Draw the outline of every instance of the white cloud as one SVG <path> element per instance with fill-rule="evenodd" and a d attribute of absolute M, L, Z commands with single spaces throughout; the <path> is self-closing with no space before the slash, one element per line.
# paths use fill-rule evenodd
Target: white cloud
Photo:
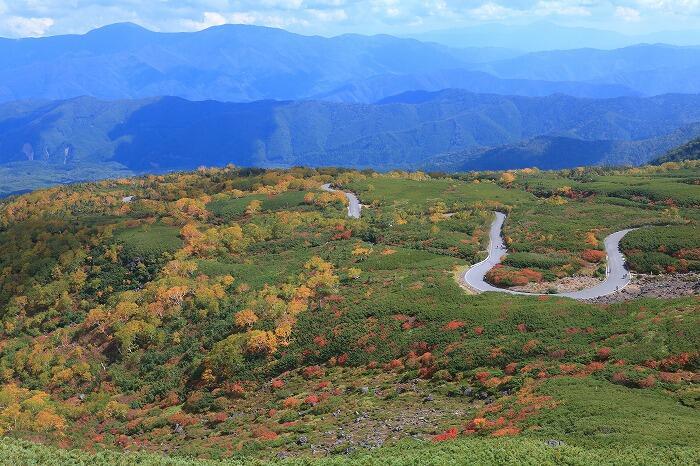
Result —
<path fill-rule="evenodd" d="M 44 35 L 55 23 L 52 18 L 40 18 L 16 16 L 10 16 L 2 20 L 4 28 L 9 31 L 11 35 L 18 37 L 39 37 Z"/>
<path fill-rule="evenodd" d="M 625 22 L 637 22 L 634 29 L 675 29 L 700 27 L 700 0 L 154 0 L 0 0 L 0 35 L 14 36 L 53 33 L 82 33 L 92 28 L 120 21 L 132 21 L 151 29 L 164 31 L 199 30 L 226 23 L 243 23 L 288 28 L 296 32 L 331 35 L 347 32 L 408 34 L 422 30 L 439 29 L 472 25 L 480 21 L 529 21 L 551 17 L 557 22 L 612 28 Z"/>
<path fill-rule="evenodd" d="M 679 14 L 687 14 L 700 9 L 700 0 L 637 0 L 636 2 L 640 7 L 672 13 Z"/>
<path fill-rule="evenodd" d="M 565 16 L 590 16 L 591 12 L 589 9 L 576 3 L 571 4 L 570 2 L 554 0 L 539 0 L 534 8 L 534 14 L 542 16 L 556 15 Z"/>
<path fill-rule="evenodd" d="M 313 9 L 308 10 L 308 12 L 313 18 L 319 21 L 328 22 L 338 22 L 347 20 L 348 18 L 347 12 L 343 9 L 331 9 L 325 10 Z"/>
<path fill-rule="evenodd" d="M 193 31 L 197 31 L 209 28 L 210 27 L 222 25 L 226 23 L 227 21 L 225 17 L 219 13 L 213 12 L 203 12 L 203 19 L 200 21 L 186 20 L 183 22 L 186 28 Z"/>
<path fill-rule="evenodd" d="M 620 18 L 624 21 L 629 22 L 635 22 L 640 20 L 641 16 L 639 11 L 633 8 L 621 6 L 617 6 L 615 10 L 615 16 Z"/>
<path fill-rule="evenodd" d="M 522 12 L 501 5 L 496 3 L 488 2 L 490 3 L 485 3 L 476 8 L 468 10 L 468 14 L 473 17 L 480 20 L 497 20 L 511 18 L 515 16 L 519 16 Z"/>

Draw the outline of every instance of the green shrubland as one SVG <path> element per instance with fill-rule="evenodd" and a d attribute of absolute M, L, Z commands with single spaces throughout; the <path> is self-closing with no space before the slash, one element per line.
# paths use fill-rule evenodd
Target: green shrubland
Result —
<path fill-rule="evenodd" d="M 552 296 L 516 296 L 493 293 L 470 295 L 454 281 L 454 271 L 482 259 L 494 209 L 509 213 L 504 232 L 511 252 L 502 266 L 507 278 L 547 281 L 603 269 L 602 239 L 615 230 L 649 224 L 630 234 L 622 245 L 636 271 L 695 270 L 698 209 L 693 200 L 698 167 L 690 164 L 639 169 L 460 174 L 380 173 L 329 169 L 255 170 L 228 168 L 64 186 L 0 202 L 0 433 L 0 459 L 17 464 L 190 464 L 198 460 L 275 461 L 285 455 L 287 463 L 444 464 L 448 458 L 470 464 L 692 463 L 698 458 L 697 388 L 700 341 L 697 298 L 639 300 L 611 305 L 585 303 Z M 344 196 L 319 190 L 328 182 L 356 192 L 365 205 L 361 219 L 348 219 Z M 551 438 L 565 443 L 554 447 L 544 444 Z"/>

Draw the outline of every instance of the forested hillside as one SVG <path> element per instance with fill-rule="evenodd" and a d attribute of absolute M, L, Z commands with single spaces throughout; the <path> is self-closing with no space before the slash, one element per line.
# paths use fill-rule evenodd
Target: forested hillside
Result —
<path fill-rule="evenodd" d="M 700 133 L 700 96 L 671 95 L 646 98 L 631 97 L 593 100 L 566 96 L 528 97 L 475 94 L 455 89 L 437 92 L 408 92 L 375 104 L 351 104 L 314 101 L 263 101 L 250 103 L 194 102 L 171 97 L 121 101 L 102 101 L 86 97 L 54 102 L 16 102 L 0 105 L 0 160 L 9 177 L 0 182 L 0 192 L 9 193 L 40 185 L 43 173 L 53 171 L 54 181 L 76 181 L 119 175 L 119 169 L 127 173 L 153 173 L 232 163 L 243 166 L 288 167 L 297 165 L 358 167 L 385 170 L 395 168 L 461 169 L 554 168 L 573 167 L 588 164 L 641 164 Z"/>
<path fill-rule="evenodd" d="M 678 162 L 686 160 L 696 160 L 700 158 L 700 138 L 696 138 L 672 150 L 663 156 L 653 161 L 654 164 L 661 164 L 669 162 Z"/>
<path fill-rule="evenodd" d="M 178 458 L 167 464 L 191 464 L 197 459 L 324 461 L 382 461 L 411 465 L 429 458 L 437 465 L 456 455 L 481 463 L 692 462 L 700 453 L 697 385 L 700 354 L 698 296 L 642 299 L 602 305 L 552 296 L 519 296 L 496 293 L 471 294 L 458 284 L 459 271 L 482 259 L 494 210 L 509 213 L 504 233 L 511 254 L 500 269 L 501 287 L 526 282 L 551 283 L 585 273 L 594 280 L 603 262 L 602 239 L 614 230 L 652 224 L 624 246 L 635 270 L 676 274 L 697 271 L 700 261 L 695 235 L 700 219 L 697 161 L 629 169 L 585 168 L 546 172 L 533 169 L 448 175 L 325 168 L 270 169 L 202 168 L 197 171 L 116 179 L 41 190 L 0 201 L 0 434 L 0 456 L 16 463 L 133 461 L 160 465 L 163 453 Z M 364 205 L 360 219 L 348 218 L 345 194 L 321 190 L 324 183 L 355 192 Z M 57 452 L 53 446 L 97 452 Z M 125 452 L 143 451 L 144 456 L 121 456 Z M 53 445 L 40 448 L 23 440 Z"/>

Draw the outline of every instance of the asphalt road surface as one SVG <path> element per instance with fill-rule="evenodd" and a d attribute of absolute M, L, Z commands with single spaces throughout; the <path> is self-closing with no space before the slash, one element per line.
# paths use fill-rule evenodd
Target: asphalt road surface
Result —
<path fill-rule="evenodd" d="M 348 217 L 353 218 L 359 219 L 361 215 L 361 205 L 356 195 L 350 192 L 344 192 L 345 195 L 349 202 L 348 207 Z M 330 184 L 325 184 L 321 186 L 321 189 L 330 192 L 336 192 L 337 190 L 333 189 Z"/>
<path fill-rule="evenodd" d="M 607 268 L 605 280 L 599 284 L 592 287 L 573 292 L 551 294 L 555 296 L 562 296 L 582 300 L 600 297 L 619 291 L 629 284 L 631 276 L 625 267 L 625 260 L 619 248 L 619 243 L 624 236 L 634 229 L 628 229 L 613 233 L 604 239 L 604 245 L 607 256 Z M 487 272 L 501 261 L 501 258 L 508 253 L 501 236 L 502 227 L 506 217 L 502 212 L 495 212 L 496 217 L 490 228 L 490 240 L 487 258 L 471 267 L 464 275 L 464 281 L 473 289 L 480 292 L 489 291 L 525 295 L 535 295 L 535 293 L 524 293 L 495 287 L 484 281 L 484 277 Z"/>

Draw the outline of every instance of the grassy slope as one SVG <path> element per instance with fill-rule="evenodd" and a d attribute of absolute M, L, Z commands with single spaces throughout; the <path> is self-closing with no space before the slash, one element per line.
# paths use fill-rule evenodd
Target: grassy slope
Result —
<path fill-rule="evenodd" d="M 362 453 L 349 456 L 314 460 L 306 459 L 296 459 L 268 462 L 249 459 L 218 461 L 197 460 L 140 453 L 122 453 L 107 451 L 94 454 L 76 450 L 64 450 L 23 441 L 5 438 L 0 440 L 0 464 L 8 466 L 30 464 L 73 466 L 88 464 L 98 466 L 109 466 L 119 464 L 137 464 L 145 466 L 235 465 L 276 464 L 293 466 L 300 465 L 373 465 L 378 464 L 395 466 L 456 464 L 463 465 L 588 465 L 593 464 L 610 465 L 647 463 L 651 458 L 654 464 L 690 464 L 698 460 L 700 451 L 696 449 L 672 447 L 639 446 L 623 448 L 584 448 L 565 445 L 555 448 L 546 446 L 540 441 L 525 439 L 463 439 L 441 444 L 427 444 L 407 441 L 395 446 L 371 453 Z"/>
<path fill-rule="evenodd" d="M 360 412 L 368 412 L 370 420 L 422 416 L 428 394 L 439 414 L 429 425 L 404 430 L 426 440 L 452 426 L 460 430 L 477 415 L 497 419 L 483 410 L 498 408 L 522 429 L 521 439 L 499 440 L 488 437 L 459 439 L 450 445 L 410 442 L 352 456 L 353 462 L 408 464 L 429 460 L 438 465 L 457 454 L 463 462 L 535 464 L 673 461 L 688 462 L 699 454 L 686 446 L 698 444 L 696 397 L 689 373 L 697 367 L 687 366 L 683 382 L 660 382 L 660 370 L 644 366 L 646 362 L 698 351 L 697 301 L 692 298 L 671 301 L 647 300 L 606 307 L 549 298 L 527 298 L 489 294 L 465 297 L 449 271 L 477 259 L 492 207 L 510 208 L 512 218 L 539 216 L 513 235 L 520 244 L 551 255 L 563 248 L 577 252 L 575 239 L 590 229 L 615 229 L 644 217 L 663 220 L 663 211 L 649 198 L 636 199 L 634 209 L 609 209 L 608 200 L 571 199 L 561 206 L 519 188 L 520 179 L 508 189 L 485 178 L 478 183 L 447 179 L 414 180 L 384 176 L 349 183 L 371 207 L 363 211 L 363 220 L 345 222 L 343 206 L 297 206 L 303 190 L 273 196 L 248 195 L 245 202 L 221 198 L 236 205 L 201 223 L 201 230 L 240 223 L 250 237 L 266 228 L 269 235 L 247 246 L 243 253 L 212 251 L 192 256 L 201 271 L 214 278 L 230 274 L 255 292 L 297 280 L 310 256 L 319 255 L 333 265 L 342 279 L 333 296 L 299 315 L 290 345 L 270 359 L 249 358 L 245 371 L 231 380 L 251 378 L 246 397 L 209 399 L 202 412 L 193 409 L 196 397 L 219 387 L 200 388 L 201 365 L 216 343 L 235 331 L 230 316 L 250 303 L 246 293 L 230 287 L 218 307 L 189 301 L 174 318 L 159 322 L 155 335 L 133 345 L 126 356 L 110 353 L 111 361 L 94 353 L 95 374 L 102 374 L 99 363 L 107 363 L 113 399 L 132 403 L 127 417 L 99 416 L 111 394 L 70 382 L 56 390 L 58 399 L 89 388 L 86 404 L 63 409 L 73 419 L 83 419 L 62 440 L 88 448 L 112 447 L 122 434 L 153 450 L 162 444 L 181 455 L 274 458 L 278 450 L 308 456 L 310 446 L 296 444 L 300 434 L 321 445 L 341 427 L 368 434 L 382 426 L 354 420 Z M 118 295 L 98 286 L 116 271 L 128 278 L 132 291 L 158 278 L 165 257 L 183 245 L 171 223 L 182 222 L 175 211 L 151 226 L 123 229 L 135 219 L 99 215 L 100 223 L 117 222 L 115 237 L 103 236 L 106 246 L 113 240 L 123 246 L 121 262 L 100 261 L 102 244 L 92 248 L 87 285 L 108 295 L 98 303 L 111 307 Z M 47 229 L 37 222 L 32 238 L 56 232 L 63 243 L 32 251 L 33 243 L 18 242 L 28 221 L 7 226 L 5 249 L 12 253 L 15 245 L 29 257 L 41 253 L 47 256 L 41 267 L 46 273 L 71 260 L 64 247 L 75 247 L 60 217 Z M 227 183 L 244 184 L 245 178 L 189 175 L 172 186 L 124 187 L 100 186 L 119 200 L 120 190 L 144 197 L 197 197 L 197 189 L 215 194 Z M 16 378 L 35 387 L 44 385 L 62 363 L 46 363 L 20 371 L 32 336 L 15 336 L 7 326 L 10 337 L 2 363 L 3 375 L 17 367 Z M 54 272 L 44 288 L 28 288 L 35 335 L 67 324 L 48 320 L 62 313 L 44 304 L 62 291 L 61 274 Z M 127 461 L 108 452 L 100 459 L 5 440 L 0 446 L 15 463 L 29 462 L 25 458 L 59 455 L 84 461 Z M 510 391 L 530 386 L 555 403 L 521 419 L 507 412 L 519 403 Z M 77 296 L 84 301 L 75 318 L 75 344 L 90 343 L 94 336 L 80 323 L 96 294 L 90 287 Z M 422 347 L 431 348 L 435 372 L 423 378 L 408 355 Z M 302 377 L 298 369 L 319 364 L 325 368 L 328 387 L 320 388 L 320 380 Z M 312 395 L 328 397 L 316 405 L 288 409 L 284 404 L 287 397 L 305 398 Z M 477 380 L 477 373 L 504 380 L 508 364 L 515 362 L 517 369 L 510 380 L 492 387 Z M 189 421 L 184 436 L 173 434 L 173 415 L 183 413 Z M 263 200 L 262 212 L 249 216 L 239 209 L 257 197 Z M 169 389 L 187 394 L 164 409 L 158 403 Z M 577 180 L 543 172 L 541 181 L 568 184 Z M 554 450 L 541 444 L 546 438 L 564 439 L 570 446 Z M 262 442 L 253 431 L 262 425 L 279 436 Z M 263 318 L 256 328 L 271 328 L 266 306 L 253 307 Z M 270 377 L 280 377 L 287 385 L 277 393 L 268 389 Z M 207 416 L 217 411 L 236 414 L 218 425 Z M 132 272 L 133 262 L 151 251 L 153 258 Z M 612 347 L 610 359 L 602 361 L 595 354 L 601 347 Z M 360 269 L 360 279 L 350 280 L 344 275 L 350 266 Z M 640 388 L 639 381 L 651 375 L 657 383 L 652 388 Z M 347 367 L 337 367 L 329 361 L 347 353 Z M 392 359 L 407 366 L 395 371 L 382 369 Z M 347 226 L 353 230 L 350 239 L 332 237 Z M 476 392 L 468 397 L 454 396 L 470 385 Z M 604 366 L 593 374 L 585 371 L 593 361 Z M 482 391 L 494 400 L 488 405 L 476 394 Z M 2 255 L 9 265 L 23 256 Z M 434 214 L 457 210 L 450 220 Z M 355 255 L 358 245 L 371 251 L 364 256 Z M 618 371 L 625 373 L 625 381 L 612 383 Z M 24 323 L 10 315 L 2 317 L 15 325 Z M 626 177 L 616 174 L 616 183 L 624 186 Z M 143 463 L 166 461 L 152 455 Z M 541 256 L 519 256 L 526 263 Z M 637 178 L 628 175 L 626 185 L 637 183 Z M 135 201 L 140 216 L 147 208 Z M 344 463 L 343 456 L 326 461 Z M 688 193 L 676 189 L 680 200 Z M 92 440 L 97 430 L 104 438 Z M 528 235 L 545 230 L 549 235 Z"/>

